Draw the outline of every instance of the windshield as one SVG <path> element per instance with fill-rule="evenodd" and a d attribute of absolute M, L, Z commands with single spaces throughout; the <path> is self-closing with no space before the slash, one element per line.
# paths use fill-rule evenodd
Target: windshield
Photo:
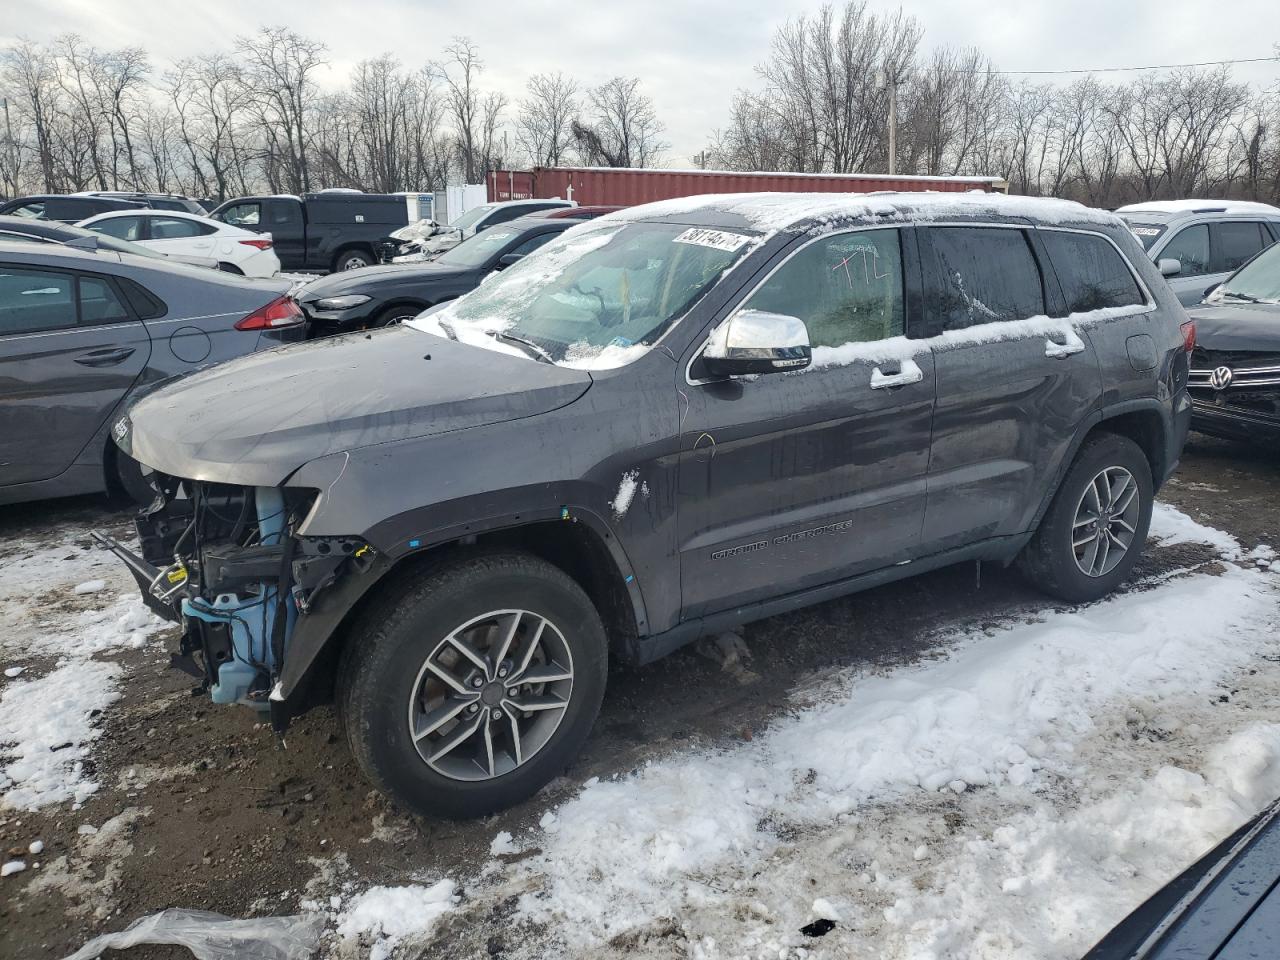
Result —
<path fill-rule="evenodd" d="M 494 205 L 488 204 L 475 208 L 465 213 L 449 225 L 452 230 L 465 231 L 473 226 L 487 214 L 493 210 Z"/>
<path fill-rule="evenodd" d="M 1215 290 L 1208 299 L 1213 302 L 1224 300 L 1241 300 L 1249 302 L 1280 303 L 1280 243 L 1271 246 L 1237 271 Z"/>
<path fill-rule="evenodd" d="M 536 253 L 490 278 L 474 291 L 443 310 L 411 322 L 420 329 L 488 346 L 499 333 L 508 344 L 515 338 L 525 341 L 526 353 L 540 352 L 556 362 L 571 366 L 601 368 L 620 365 L 634 359 L 697 301 L 748 248 L 751 235 L 662 223 L 625 223 L 597 221 L 569 230 Z"/>
<path fill-rule="evenodd" d="M 489 261 L 494 255 L 511 241 L 517 234 L 516 230 L 494 227 L 475 235 L 460 243 L 439 257 L 436 262 L 453 266 L 468 268 L 480 267 Z"/>
<path fill-rule="evenodd" d="M 1135 234 L 1142 244 L 1145 250 L 1150 250 L 1155 242 L 1167 229 L 1165 224 L 1146 221 L 1141 221 L 1128 217 L 1123 217 L 1131 231 Z"/>

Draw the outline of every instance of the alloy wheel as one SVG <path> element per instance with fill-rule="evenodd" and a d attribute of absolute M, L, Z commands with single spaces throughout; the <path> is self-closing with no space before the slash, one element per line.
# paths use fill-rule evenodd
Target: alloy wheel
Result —
<path fill-rule="evenodd" d="M 1136 537 L 1141 505 L 1141 498 L 1136 480 L 1130 471 L 1119 465 L 1102 469 L 1088 484 L 1077 506 L 1072 527 L 1072 547 L 1077 568 L 1087 576 L 1096 578 L 1107 575 L 1117 567 L 1129 551 Z"/>
<path fill-rule="evenodd" d="M 528 610 L 491 611 L 462 624 L 437 643 L 423 663 L 412 689 L 408 712 L 409 731 L 417 753 L 431 769 L 453 780 L 482 781 L 502 776 L 529 762 L 548 742 L 563 719 L 570 702 L 574 678 L 572 656 L 561 631 L 549 619 Z"/>

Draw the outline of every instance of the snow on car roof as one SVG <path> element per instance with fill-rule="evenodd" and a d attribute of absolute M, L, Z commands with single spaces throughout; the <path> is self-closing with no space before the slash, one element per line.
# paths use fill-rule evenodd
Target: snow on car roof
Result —
<path fill-rule="evenodd" d="M 1280 208 L 1269 204 L 1250 201 L 1203 199 L 1184 199 L 1178 200 L 1149 201 L 1131 204 L 1117 208 L 1116 213 L 1180 213 L 1205 212 L 1247 213 L 1263 213 L 1280 215 Z"/>
<path fill-rule="evenodd" d="M 1046 198 L 1035 198 L 974 191 L 963 192 L 920 192 L 830 193 L 752 193 L 699 195 L 660 201 L 628 208 L 602 217 L 597 220 L 633 220 L 672 217 L 698 212 L 718 212 L 743 218 L 754 229 L 767 232 L 783 229 L 799 221 L 810 219 L 883 218 L 887 217 L 905 220 L 936 220 L 951 216 L 1023 217 L 1044 223 L 1070 223 L 1091 222 L 1115 226 L 1122 224 L 1115 215 L 1071 201 Z"/>

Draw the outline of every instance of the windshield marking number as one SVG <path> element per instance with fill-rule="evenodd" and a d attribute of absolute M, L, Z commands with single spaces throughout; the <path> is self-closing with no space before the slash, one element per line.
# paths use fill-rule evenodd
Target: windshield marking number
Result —
<path fill-rule="evenodd" d="M 736 251 L 751 239 L 747 236 L 723 231 L 701 228 L 692 228 L 685 231 L 674 238 L 673 242 L 691 244 L 709 247 L 726 251 Z"/>

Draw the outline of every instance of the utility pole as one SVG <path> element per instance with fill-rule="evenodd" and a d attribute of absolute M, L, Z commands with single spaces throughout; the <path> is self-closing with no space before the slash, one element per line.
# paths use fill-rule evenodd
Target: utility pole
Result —
<path fill-rule="evenodd" d="M 12 178 L 13 193 L 17 194 L 17 162 L 16 143 L 13 137 L 10 118 L 9 98 L 0 98 L 0 102 L 3 106 L 6 132 L 7 150 L 9 165 L 8 175 Z"/>
<path fill-rule="evenodd" d="M 888 174 L 893 176 L 896 172 L 896 137 L 897 115 L 897 80 L 896 69 L 889 73 L 887 82 L 889 101 L 888 130 Z"/>

